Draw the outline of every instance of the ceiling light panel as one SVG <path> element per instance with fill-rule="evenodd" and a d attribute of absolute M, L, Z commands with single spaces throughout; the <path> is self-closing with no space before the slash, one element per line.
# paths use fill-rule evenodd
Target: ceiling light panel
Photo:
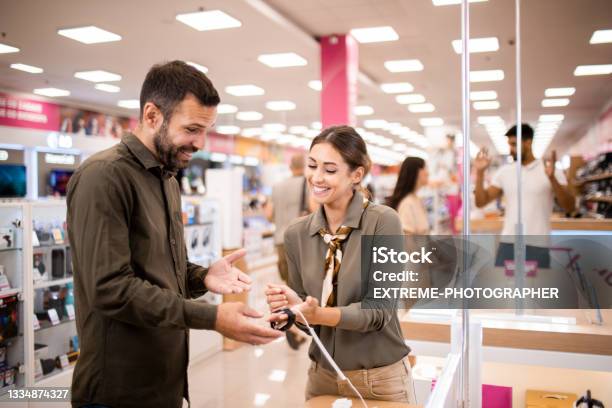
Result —
<path fill-rule="evenodd" d="M 263 54 L 258 56 L 258 61 L 272 68 L 283 68 L 288 67 L 303 66 L 307 65 L 307 60 L 295 53 L 289 52 L 290 53 Z"/>
<path fill-rule="evenodd" d="M 404 60 L 391 60 L 384 62 L 384 65 L 387 70 L 394 73 L 403 72 L 408 72 L 423 71 L 424 67 L 420 60 L 416 59 L 408 59 Z"/>
<path fill-rule="evenodd" d="M 93 70 L 91 71 L 84 71 L 76 72 L 74 75 L 75 78 L 86 80 L 92 82 L 112 82 L 119 81 L 122 79 L 121 75 L 106 71 L 102 70 Z"/>
<path fill-rule="evenodd" d="M 220 10 L 212 10 L 208 11 L 201 11 L 197 12 L 180 14 L 176 16 L 176 20 L 177 20 L 199 31 L 207 31 L 234 28 L 240 27 L 242 24 L 239 20 Z"/>
<path fill-rule="evenodd" d="M 360 28 L 350 30 L 350 34 L 360 43 L 373 43 L 380 42 L 395 41 L 399 39 L 399 36 L 395 30 L 390 26 L 382 26 L 378 27 Z"/>
<path fill-rule="evenodd" d="M 79 27 L 67 29 L 61 29 L 57 31 L 58 34 L 67 38 L 86 44 L 94 44 L 119 41 L 123 38 L 119 35 L 95 26 L 85 26 L 83 27 Z"/>
<path fill-rule="evenodd" d="M 225 87 L 225 92 L 231 95 L 236 96 L 253 96 L 262 95 L 265 93 L 264 89 L 255 85 L 249 84 L 243 85 L 234 85 Z"/>
<path fill-rule="evenodd" d="M 497 37 L 486 37 L 484 38 L 476 38 L 470 39 L 468 47 L 471 53 L 491 52 L 499 50 L 499 42 Z M 462 54 L 462 48 L 463 44 L 461 39 L 452 41 L 453 50 L 458 54 Z"/>

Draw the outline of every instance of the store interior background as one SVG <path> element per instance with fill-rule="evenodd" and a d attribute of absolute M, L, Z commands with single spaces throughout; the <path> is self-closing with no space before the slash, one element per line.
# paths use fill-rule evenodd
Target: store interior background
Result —
<path fill-rule="evenodd" d="M 290 175 L 288 163 L 292 154 L 305 151 L 321 128 L 320 38 L 360 28 L 390 26 L 398 37 L 392 41 L 359 43 L 357 95 L 353 124 L 366 140 L 375 165 L 369 182 L 379 203 L 392 192 L 401 160 L 410 155 L 427 159 L 432 183 L 420 193 L 429 211 L 433 234 L 461 233 L 462 218 L 451 218 L 444 200 L 449 191 L 459 190 L 462 146 L 461 56 L 451 43 L 461 38 L 460 6 L 441 0 L 253 0 L 164 2 L 160 0 L 21 2 L 2 2 L 0 6 L 0 172 L 17 172 L 24 165 L 27 190 L 22 198 L 0 197 L 0 229 L 22 236 L 12 248 L 0 246 L 0 262 L 11 286 L 0 291 L 5 310 L 17 310 L 16 331 L 2 333 L 0 373 L 0 394 L 15 386 L 68 386 L 79 350 L 75 324 L 66 308 L 73 302 L 69 244 L 62 239 L 65 217 L 64 189 L 68 175 L 89 156 L 118 142 L 121 134 L 137 125 L 139 89 L 148 69 L 155 63 L 178 59 L 198 64 L 210 76 L 222 99 L 216 129 L 208 135 L 206 148 L 195 156 L 186 176 L 192 193 L 183 197 L 186 237 L 192 259 L 205 265 L 227 252 L 243 246 L 249 251 L 242 266 L 256 280 L 252 292 L 239 300 L 265 311 L 264 285 L 278 280 L 271 224 L 263 216 L 263 205 L 274 183 Z M 552 234 L 612 234 L 612 8 L 609 0 L 522 0 L 522 118 L 536 129 L 534 148 L 535 157 L 547 157 L 554 150 L 578 200 L 575 214 L 554 213 Z M 590 388 L 598 398 L 612 406 L 612 314 L 604 310 L 603 325 L 590 324 L 588 312 L 555 310 L 514 315 L 511 311 L 492 312 L 481 318 L 483 329 L 481 383 L 509 388 L 513 407 L 525 407 L 527 389 L 579 394 Z M 195 407 L 301 406 L 308 362 L 305 349 L 292 352 L 284 342 L 262 347 L 241 346 L 214 333 L 192 331 L 191 388 Z M 470 156 L 484 146 L 495 156 L 493 167 L 509 161 L 505 132 L 516 119 L 514 0 L 487 0 L 470 2 L 470 37 L 495 39 L 492 50 L 470 53 L 470 71 L 494 70 L 504 78 L 470 84 L 472 92 L 494 91 L 471 100 Z M 418 360 L 414 369 L 420 405 L 424 403 L 449 351 L 451 315 L 406 314 L 401 318 L 405 336 Z M 176 19 L 176 15 L 220 9 L 241 23 L 238 27 L 200 32 Z M 477 210 L 469 194 L 472 232 L 493 233 L 500 231 L 503 200 Z M 87 45 L 58 34 L 58 30 L 93 25 L 122 37 L 117 41 Z M 263 54 L 293 53 L 301 57 L 297 66 L 274 68 L 261 62 Z M 75 77 L 76 72 L 102 70 L 119 75 L 97 83 Z M 228 87 L 249 84 L 262 88 L 259 95 L 235 96 Z M 389 61 L 418 60 L 415 67 L 392 72 Z M 54 97 L 37 94 L 41 88 L 56 88 L 70 93 Z M 578 75 L 585 65 L 599 65 L 600 75 Z M 458 158 L 449 169 L 440 159 L 446 150 Z M 13 68 L 14 63 L 43 69 L 38 74 Z M 34 225 L 35 232 L 10 224 L 15 220 Z M 208 295 L 204 301 L 216 303 L 234 299 Z M 48 314 L 49 309 L 62 309 L 57 323 Z M 58 368 L 43 367 L 41 360 L 57 360 Z M 549 97 L 550 88 L 572 88 Z M 454 135 L 455 145 L 448 147 L 446 135 Z"/>

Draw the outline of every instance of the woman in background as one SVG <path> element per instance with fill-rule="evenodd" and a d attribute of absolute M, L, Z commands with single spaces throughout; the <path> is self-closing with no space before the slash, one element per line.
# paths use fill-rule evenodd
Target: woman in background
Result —
<path fill-rule="evenodd" d="M 425 161 L 418 157 L 407 157 L 402 164 L 394 191 L 392 195 L 387 201 L 387 205 L 394 209 L 398 212 L 401 222 L 403 233 L 407 235 L 428 235 L 430 232 L 430 226 L 426 209 L 421 200 L 417 195 L 418 190 L 428 184 L 428 173 Z"/>

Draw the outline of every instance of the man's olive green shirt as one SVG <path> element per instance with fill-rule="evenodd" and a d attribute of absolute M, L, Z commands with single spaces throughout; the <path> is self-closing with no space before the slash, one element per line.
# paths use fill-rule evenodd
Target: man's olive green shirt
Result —
<path fill-rule="evenodd" d="M 188 261 L 183 233 L 180 190 L 173 173 L 166 171 L 162 165 L 137 137 L 129 133 L 116 146 L 96 154 L 84 162 L 71 178 L 68 188 L 68 232 L 73 255 L 77 330 L 80 342 L 80 355 L 76 365 L 72 385 L 73 406 L 94 403 L 116 407 L 181 407 L 183 397 L 187 397 L 188 329 L 214 329 L 217 307 L 192 300 L 206 293 L 204 280 L 207 270 Z"/>

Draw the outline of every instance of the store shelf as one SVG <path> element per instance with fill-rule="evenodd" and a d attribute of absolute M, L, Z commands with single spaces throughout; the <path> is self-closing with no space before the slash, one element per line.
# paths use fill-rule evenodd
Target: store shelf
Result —
<path fill-rule="evenodd" d="M 34 289 L 42 289 L 47 288 L 53 286 L 60 286 L 73 282 L 73 277 L 68 277 L 70 278 L 59 279 L 44 281 L 39 282 L 34 284 Z"/>
<path fill-rule="evenodd" d="M 48 321 L 40 321 L 40 328 L 35 330 L 35 332 L 38 332 L 53 328 L 59 327 L 70 323 L 74 323 L 76 321 L 74 320 L 66 319 L 62 319 L 57 325 L 53 325 Z"/>
<path fill-rule="evenodd" d="M 14 384 L 0 388 L 0 396 L 2 396 L 4 395 L 11 390 L 16 388 L 16 385 Z"/>
<path fill-rule="evenodd" d="M 0 248 L 0 253 L 3 252 L 7 252 L 20 251 L 23 249 L 21 248 L 12 247 L 10 248 Z"/>
<path fill-rule="evenodd" d="M 72 365 L 65 369 L 61 369 L 57 368 L 49 374 L 45 375 L 35 382 L 35 386 L 43 386 L 47 383 L 55 380 L 59 380 L 61 377 L 71 375 L 74 369 L 74 365 Z"/>
<path fill-rule="evenodd" d="M 53 244 L 45 245 L 33 246 L 34 250 L 39 249 L 61 249 L 66 248 L 71 246 L 67 243 L 63 243 L 65 244 Z"/>
<path fill-rule="evenodd" d="M 585 196 L 584 200 L 585 199 L 587 201 L 597 202 L 601 202 L 605 203 L 612 204 L 612 196 Z"/>
<path fill-rule="evenodd" d="M 14 295 L 19 294 L 23 291 L 22 290 L 21 288 L 11 288 L 13 289 L 3 290 L 5 291 L 0 291 L 0 299 L 10 296 Z"/>
<path fill-rule="evenodd" d="M 575 182 L 576 185 L 581 185 L 585 183 L 596 181 L 603 180 L 610 178 L 612 178 L 612 172 L 608 172 L 610 173 L 599 174 L 599 175 L 588 176 L 580 179 L 576 179 Z"/>

